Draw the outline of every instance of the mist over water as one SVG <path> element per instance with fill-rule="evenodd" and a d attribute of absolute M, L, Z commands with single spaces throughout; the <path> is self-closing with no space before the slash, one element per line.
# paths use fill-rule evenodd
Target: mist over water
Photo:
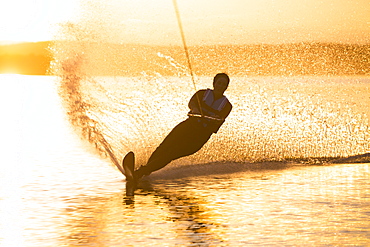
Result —
<path fill-rule="evenodd" d="M 197 75 L 197 89 L 211 87 L 213 74 L 226 71 L 231 77 L 230 87 L 226 93 L 234 107 L 232 112 L 219 132 L 195 155 L 182 159 L 174 164 L 189 164 L 215 162 L 249 162 L 293 160 L 298 161 L 316 158 L 344 157 L 368 152 L 370 135 L 369 122 L 369 77 L 327 77 L 321 75 L 342 75 L 343 71 L 340 66 L 333 70 L 333 61 L 311 66 L 309 71 L 297 69 L 309 66 L 286 63 L 282 69 L 276 70 L 277 55 L 280 51 L 269 57 L 260 53 L 262 46 L 251 46 L 247 49 L 260 49 L 255 52 L 246 52 L 250 57 L 237 56 L 238 50 L 223 47 L 223 49 L 193 47 L 190 51 Z M 186 66 L 185 57 L 180 48 L 122 44 L 122 17 L 113 5 L 90 1 L 78 22 L 62 24 L 59 40 L 51 47 L 54 57 L 52 70 L 60 79 L 59 92 L 71 123 L 82 138 L 89 141 L 95 150 L 117 162 L 129 151 L 135 151 L 138 165 L 144 165 L 151 153 L 175 125 L 186 118 L 188 101 L 194 92 Z M 366 74 L 366 62 L 357 57 L 350 74 Z M 246 65 L 246 60 L 255 61 L 258 57 L 264 69 L 257 70 L 253 64 Z M 296 53 L 298 62 L 299 54 L 307 53 L 307 45 L 297 45 L 301 50 Z M 363 47 L 359 47 L 353 54 L 361 53 Z M 280 77 L 270 76 L 276 72 Z M 258 77 L 249 75 L 263 75 Z"/>

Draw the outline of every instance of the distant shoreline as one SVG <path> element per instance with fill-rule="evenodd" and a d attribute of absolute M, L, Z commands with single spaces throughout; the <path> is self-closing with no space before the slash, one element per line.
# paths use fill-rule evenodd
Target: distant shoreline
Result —
<path fill-rule="evenodd" d="M 189 47 L 195 74 L 199 76 L 207 76 L 212 74 L 216 71 L 225 71 L 236 76 L 330 76 L 370 76 L 370 44 L 312 43 L 293 43 L 291 44 L 278 44 L 274 45 L 266 44 L 230 45 L 215 45 L 193 46 Z M 116 70 L 111 71 L 105 70 L 98 71 L 96 75 L 139 76 L 144 72 L 148 74 L 160 74 L 166 76 L 176 76 L 179 72 L 174 67 L 168 66 L 166 60 L 158 56 L 159 53 L 172 58 L 178 63 L 186 66 L 184 58 L 183 48 L 179 46 L 159 46 L 124 44 L 102 44 L 88 43 L 89 47 L 94 45 L 94 49 L 101 49 L 102 53 L 109 51 L 114 55 Z M 53 59 L 53 54 L 48 48 L 52 46 L 53 42 L 57 42 L 56 49 L 72 46 L 77 42 L 71 42 L 66 46 L 67 42 L 43 41 L 45 42 L 34 42 L 0 45 L 0 74 L 7 73 L 14 71 L 19 74 L 30 75 L 50 75 L 49 70 L 50 63 Z"/>

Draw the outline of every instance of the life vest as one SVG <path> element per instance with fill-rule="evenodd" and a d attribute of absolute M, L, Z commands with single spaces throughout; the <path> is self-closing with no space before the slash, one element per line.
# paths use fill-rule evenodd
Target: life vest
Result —
<path fill-rule="evenodd" d="M 204 103 L 213 109 L 217 111 L 221 111 L 226 105 L 228 103 L 228 99 L 224 96 L 219 99 L 215 100 L 214 101 L 214 97 L 213 90 L 209 89 L 208 88 L 204 94 L 203 99 L 203 101 Z M 214 115 L 214 113 L 212 113 L 203 108 L 207 113 L 211 113 L 211 115 Z"/>

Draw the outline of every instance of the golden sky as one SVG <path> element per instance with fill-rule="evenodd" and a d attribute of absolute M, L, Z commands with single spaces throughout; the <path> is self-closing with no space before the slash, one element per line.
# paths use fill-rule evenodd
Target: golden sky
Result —
<path fill-rule="evenodd" d="M 210 43 L 278 43 L 310 41 L 352 43 L 370 43 L 370 0 L 240 0 L 177 0 L 186 36 L 189 44 Z M 132 43 L 136 42 L 158 44 L 176 43 L 180 41 L 178 28 L 172 0 L 25 0 L 0 1 L 0 41 L 40 41 L 54 39 L 58 23 L 82 21 L 89 23 L 91 28 L 101 23 L 105 29 L 117 34 L 118 41 Z"/>
<path fill-rule="evenodd" d="M 10 0 L 12 1 L 0 0 L 0 42 L 9 41 L 32 41 L 30 42 L 52 40 L 57 24 L 72 19 L 78 12 L 79 0 Z"/>

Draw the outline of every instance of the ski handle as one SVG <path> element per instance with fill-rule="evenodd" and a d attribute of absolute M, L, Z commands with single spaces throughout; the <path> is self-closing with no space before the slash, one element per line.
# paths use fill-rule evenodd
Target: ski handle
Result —
<path fill-rule="evenodd" d="M 199 114 L 190 113 L 186 114 L 190 117 L 194 117 L 203 118 L 216 121 L 224 121 L 224 119 L 218 118 L 213 117 Z"/>

